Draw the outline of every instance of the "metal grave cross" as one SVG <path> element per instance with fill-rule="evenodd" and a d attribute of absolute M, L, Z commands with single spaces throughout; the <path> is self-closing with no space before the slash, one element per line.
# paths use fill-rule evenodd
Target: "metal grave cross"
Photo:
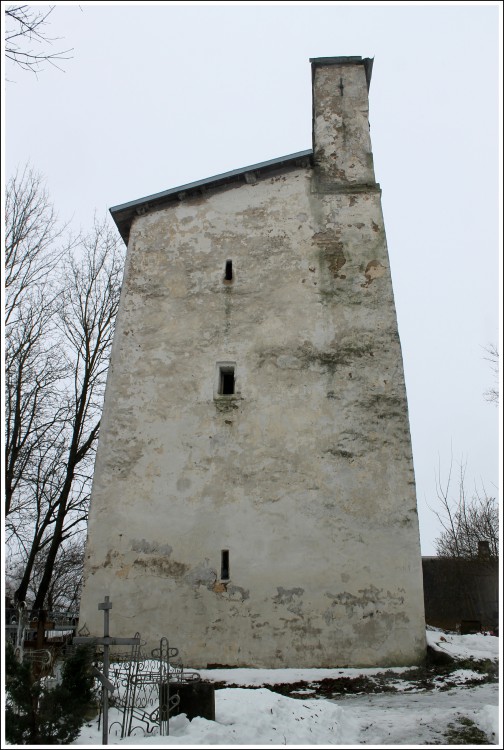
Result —
<path fill-rule="evenodd" d="M 104 602 L 98 604 L 98 610 L 104 610 L 104 637 L 82 636 L 73 637 L 73 644 L 80 645 L 103 645 L 103 673 L 95 668 L 95 675 L 100 681 L 103 687 L 102 694 L 102 745 L 108 745 L 108 693 L 114 691 L 114 685 L 109 679 L 109 670 L 110 660 L 109 647 L 119 645 L 140 645 L 140 639 L 139 637 L 123 638 L 111 637 L 109 633 L 109 612 L 112 607 L 112 602 L 109 601 L 109 596 L 106 596 Z"/>

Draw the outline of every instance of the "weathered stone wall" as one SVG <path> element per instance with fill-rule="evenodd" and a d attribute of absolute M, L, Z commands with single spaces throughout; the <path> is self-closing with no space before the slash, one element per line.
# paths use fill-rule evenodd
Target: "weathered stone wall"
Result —
<path fill-rule="evenodd" d="M 314 167 L 284 169 L 245 184 L 205 193 L 138 217 L 131 228 L 125 279 L 108 383 L 92 498 L 81 622 L 97 633 L 102 625 L 97 603 L 107 593 L 114 603 L 111 620 L 115 635 L 142 634 L 153 646 L 162 634 L 178 647 L 185 662 L 196 667 L 217 664 L 271 667 L 410 664 L 422 658 L 425 646 L 421 562 L 406 394 L 379 191 L 369 167 L 350 188 L 340 172 L 351 172 L 354 150 L 363 164 L 372 165 L 366 114 L 361 128 L 350 105 L 344 115 L 347 150 L 335 173 L 319 153 Z M 216 396 L 218 363 L 234 363 L 236 379 L 234 396 Z M 345 92 L 357 87 L 368 105 L 363 66 L 339 67 Z M 315 65 L 315 99 L 333 87 L 335 68 L 320 85 Z M 229 550 L 230 580 L 221 580 L 221 550 Z M 233 261 L 233 281 L 223 280 L 226 260 Z M 327 164 L 321 180 L 320 162 Z"/>

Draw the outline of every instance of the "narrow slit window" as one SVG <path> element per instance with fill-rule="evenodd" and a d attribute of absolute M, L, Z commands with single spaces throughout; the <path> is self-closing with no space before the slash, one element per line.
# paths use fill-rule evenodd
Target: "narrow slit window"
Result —
<path fill-rule="evenodd" d="M 228 281 L 232 281 L 233 279 L 233 273 L 232 260 L 227 260 L 225 266 L 225 280 Z"/>
<path fill-rule="evenodd" d="M 235 392 L 235 376 L 234 367 L 227 366 L 220 368 L 219 385 L 219 395 L 233 395 Z"/>
<path fill-rule="evenodd" d="M 221 550 L 221 580 L 227 580 L 230 578 L 229 571 L 230 573 L 229 566 L 229 550 Z"/>

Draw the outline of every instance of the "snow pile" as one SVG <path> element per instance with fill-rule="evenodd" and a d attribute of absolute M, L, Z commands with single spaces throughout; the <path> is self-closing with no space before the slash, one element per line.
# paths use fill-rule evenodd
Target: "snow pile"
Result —
<path fill-rule="evenodd" d="M 297 700 L 274 693 L 267 689 L 262 688 L 257 690 L 241 689 L 225 689 L 218 692 L 216 703 L 216 727 L 214 723 L 201 719 L 193 719 L 191 723 L 191 733 L 187 740 L 199 744 L 324 744 L 338 744 L 356 741 L 358 734 L 358 726 L 352 734 L 349 722 L 344 719 L 344 711 L 334 703 L 317 700 Z M 182 740 L 188 727 L 173 728 L 172 738 L 174 742 Z"/>
<path fill-rule="evenodd" d="M 358 744 L 360 722 L 347 716 L 346 712 L 335 703 L 321 700 L 302 700 L 285 697 L 265 688 L 255 689 L 230 688 L 216 691 L 216 713 L 215 722 L 198 717 L 189 721 L 184 713 L 170 720 L 170 736 L 143 737 L 143 732 L 121 739 L 112 732 L 109 737 L 109 744 L 120 744 L 205 745 L 311 745 Z M 84 728 L 76 745 L 100 743 L 100 736 L 96 723 Z M 110 724 L 114 722 L 116 712 L 111 709 Z"/>
<path fill-rule="evenodd" d="M 489 659 L 493 661 L 497 661 L 499 654 L 499 638 L 490 635 L 486 636 L 480 634 L 470 635 L 462 635 L 446 633 L 439 631 L 427 630 L 426 634 L 427 638 L 427 644 L 437 651 L 446 653 L 456 659 L 466 659 L 470 658 L 477 661 L 485 660 Z"/>
<path fill-rule="evenodd" d="M 485 705 L 480 709 L 475 711 L 474 720 L 480 729 L 486 733 L 490 741 L 495 744 L 499 744 L 499 707 L 494 705 Z"/>

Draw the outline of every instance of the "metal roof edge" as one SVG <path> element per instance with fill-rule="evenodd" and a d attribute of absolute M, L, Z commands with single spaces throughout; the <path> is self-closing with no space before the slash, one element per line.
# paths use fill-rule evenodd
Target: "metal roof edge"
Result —
<path fill-rule="evenodd" d="M 173 199 L 184 197 L 185 194 L 200 190 L 219 187 L 232 182 L 236 179 L 250 173 L 257 173 L 295 165 L 299 160 L 311 158 L 313 154 L 312 148 L 299 152 L 241 168 L 173 188 L 132 201 L 114 206 L 109 209 L 123 239 L 127 243 L 132 219 L 137 214 L 142 212 L 142 207 L 146 210 L 163 204 Z"/>
<path fill-rule="evenodd" d="M 363 62 L 363 58 L 360 56 L 332 56 L 328 57 L 323 57 L 309 58 L 309 62 L 313 64 L 328 65 L 354 64 Z"/>

